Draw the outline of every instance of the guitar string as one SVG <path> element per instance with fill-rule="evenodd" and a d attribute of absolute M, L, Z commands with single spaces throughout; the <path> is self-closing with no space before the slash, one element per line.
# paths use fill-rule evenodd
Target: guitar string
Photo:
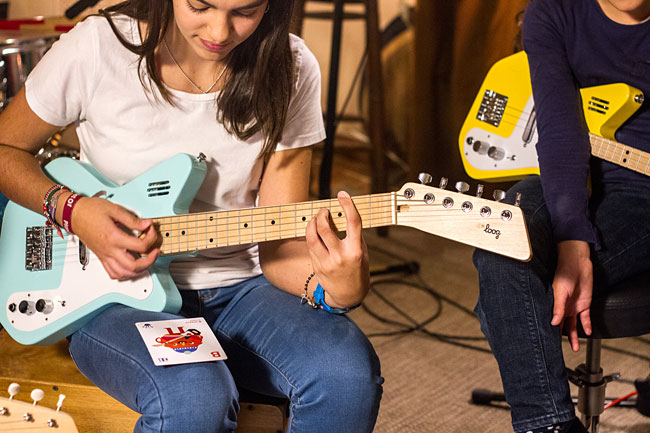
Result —
<path fill-rule="evenodd" d="M 417 213 L 411 210 L 408 214 L 400 215 L 401 222 L 409 222 L 418 223 L 424 221 L 428 221 L 432 219 L 432 211 L 450 216 L 442 219 L 438 216 L 433 215 L 438 223 L 457 222 L 459 217 L 465 217 L 466 220 L 474 220 L 477 222 L 488 222 L 501 221 L 500 211 L 495 211 L 490 217 L 483 217 L 479 215 L 472 215 L 465 212 L 458 208 L 456 209 L 440 208 L 442 204 L 415 204 L 411 201 L 405 200 L 402 204 L 407 205 L 411 208 L 420 207 L 427 207 L 427 210 L 421 213 Z M 78 252 L 74 248 L 69 254 L 66 247 L 65 253 L 58 255 L 53 254 L 52 261 L 57 263 L 52 266 L 61 266 L 67 263 L 74 262 L 78 262 Z M 375 223 L 379 220 L 388 225 L 392 224 L 392 217 L 384 217 L 375 219 L 371 222 Z M 225 238 L 217 239 L 216 247 L 232 246 L 238 244 L 229 244 L 226 239 L 226 243 L 220 244 L 219 241 Z M 176 239 L 178 244 L 184 243 L 188 240 L 179 235 Z M 290 228 L 278 234 L 293 233 L 293 229 Z M 195 247 L 201 241 L 199 240 L 189 240 Z M 251 243 L 260 240 L 254 238 Z M 94 260 L 97 258 L 93 255 L 90 259 Z M 171 254 L 180 253 L 184 251 L 177 251 Z M 451 211 L 456 211 L 454 215 L 451 215 Z M 290 235 L 285 238 L 292 238 Z M 63 263 L 60 262 L 63 258 Z M 192 249 L 187 252 L 195 250 Z"/>

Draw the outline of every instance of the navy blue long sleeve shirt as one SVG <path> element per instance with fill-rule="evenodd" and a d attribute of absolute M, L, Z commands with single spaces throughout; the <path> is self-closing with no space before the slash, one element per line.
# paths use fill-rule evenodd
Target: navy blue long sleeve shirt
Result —
<path fill-rule="evenodd" d="M 523 28 L 523 44 L 529 59 L 539 138 L 537 148 L 544 197 L 550 213 L 556 241 L 571 240 L 583 240 L 598 246 L 598 236 L 590 220 L 587 182 L 590 165 L 593 185 L 595 189 L 610 183 L 625 182 L 645 183 L 650 194 L 650 177 L 600 159 L 590 157 L 591 149 L 581 104 L 579 88 L 622 82 L 643 90 L 646 100 L 638 110 L 614 135 L 617 141 L 644 151 L 650 152 L 650 112 L 647 107 L 650 100 L 650 22 L 633 25 L 623 25 L 609 19 L 604 13 L 596 0 L 532 0 L 525 12 Z"/>

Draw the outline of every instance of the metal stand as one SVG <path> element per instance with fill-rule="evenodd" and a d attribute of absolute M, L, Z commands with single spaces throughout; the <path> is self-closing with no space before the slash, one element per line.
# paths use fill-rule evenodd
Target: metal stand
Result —
<path fill-rule="evenodd" d="M 336 132 L 337 118 L 337 99 L 343 19 L 365 19 L 368 56 L 369 114 L 367 129 L 372 144 L 371 157 L 371 192 L 385 192 L 387 185 L 385 174 L 384 139 L 385 138 L 384 125 L 385 114 L 383 96 L 383 85 L 380 54 L 381 48 L 381 36 L 379 31 L 378 18 L 377 0 L 308 0 L 322 3 L 331 3 L 333 7 L 333 12 L 304 12 L 304 4 L 307 0 L 303 0 L 296 5 L 300 9 L 296 15 L 300 17 L 332 20 L 333 25 L 330 58 L 330 64 L 325 121 L 326 138 L 325 138 L 319 176 L 319 199 L 331 198 L 331 176 L 334 152 L 334 140 Z M 365 4 L 365 13 L 344 12 L 344 4 Z M 295 25 L 296 29 L 300 30 L 302 25 Z"/>

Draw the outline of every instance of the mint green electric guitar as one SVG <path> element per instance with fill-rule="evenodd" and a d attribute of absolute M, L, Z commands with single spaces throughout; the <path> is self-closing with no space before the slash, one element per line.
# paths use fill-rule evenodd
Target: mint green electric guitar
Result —
<path fill-rule="evenodd" d="M 63 240 L 46 224 L 43 216 L 11 202 L 7 205 L 0 235 L 0 322 L 14 339 L 23 344 L 50 344 L 74 332 L 101 311 L 114 304 L 123 304 L 142 310 L 177 312 L 181 305 L 180 295 L 168 271 L 169 261 L 183 255 L 191 255 L 207 249 L 304 236 L 307 224 L 321 208 L 329 209 L 337 228 L 345 230 L 345 214 L 336 199 L 245 209 L 188 214 L 188 209 L 205 176 L 206 168 L 203 156 L 196 158 L 186 154 L 178 154 L 122 186 L 118 186 L 106 179 L 91 166 L 65 157 L 55 159 L 43 168 L 52 179 L 86 196 L 102 196 L 146 218 L 152 218 L 162 240 L 161 255 L 149 270 L 132 279 L 124 281 L 112 280 L 105 271 L 99 259 L 74 235 L 65 234 Z M 404 225 L 521 260 L 530 260 L 531 251 L 523 215 L 519 207 L 462 194 L 469 187 L 464 183 L 454 192 L 421 184 L 407 183 L 397 192 L 359 196 L 352 198 L 361 216 L 364 228 L 394 225 Z"/>

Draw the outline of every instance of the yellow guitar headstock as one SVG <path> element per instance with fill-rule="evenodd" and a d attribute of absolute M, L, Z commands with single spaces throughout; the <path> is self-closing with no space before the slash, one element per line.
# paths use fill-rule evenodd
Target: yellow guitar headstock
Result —
<path fill-rule="evenodd" d="M 482 199 L 483 186 L 479 185 L 475 196 L 468 195 L 469 185 L 464 182 L 456 183 L 456 192 L 445 189 L 447 185 L 447 179 L 443 177 L 438 188 L 429 186 L 425 184 L 407 183 L 396 193 L 396 224 L 411 227 L 433 234 L 522 261 L 530 260 L 532 253 L 523 213 L 518 206 L 519 197 L 515 206 L 500 202 L 506 195 L 501 191 L 495 191 L 495 200 Z M 430 181 L 431 175 L 421 175 L 420 180 L 424 182 Z"/>

